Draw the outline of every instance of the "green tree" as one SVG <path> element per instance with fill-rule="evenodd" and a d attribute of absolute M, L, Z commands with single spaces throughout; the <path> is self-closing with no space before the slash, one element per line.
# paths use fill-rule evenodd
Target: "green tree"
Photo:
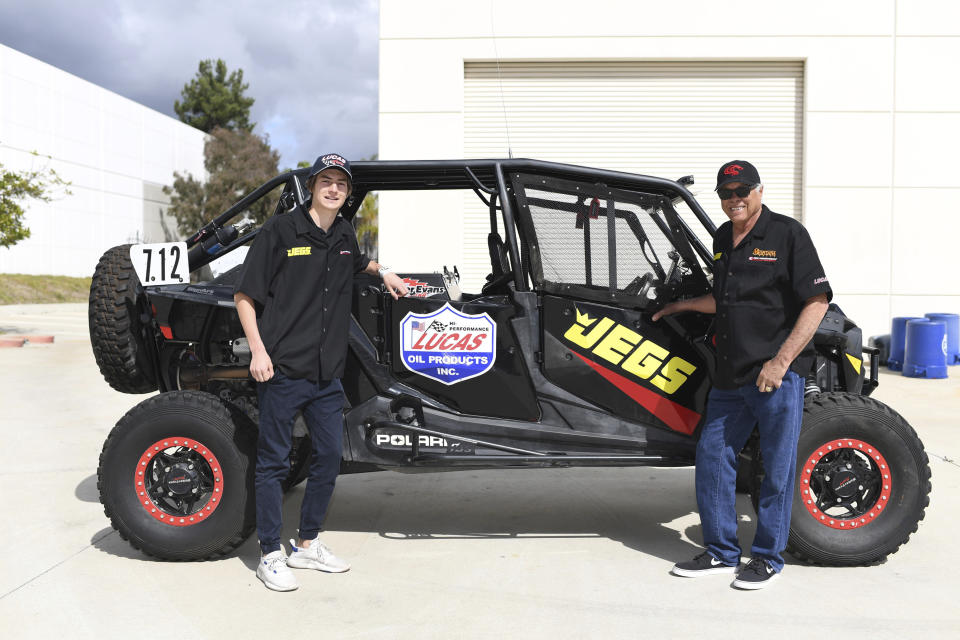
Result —
<path fill-rule="evenodd" d="M 22 202 L 31 199 L 47 202 L 51 201 L 57 189 L 62 189 L 62 194 L 67 196 L 71 193 L 67 187 L 70 183 L 62 180 L 52 168 L 34 169 L 22 171 L 7 171 L 0 163 L 0 247 L 10 247 L 19 241 L 30 237 L 30 230 L 24 224 L 23 218 L 24 214 Z"/>
<path fill-rule="evenodd" d="M 238 69 L 228 73 L 227 65 L 220 58 L 215 61 L 209 59 L 200 61 L 196 76 L 184 86 L 181 92 L 182 101 L 176 100 L 173 107 L 182 122 L 208 133 L 219 127 L 225 129 L 251 132 L 255 125 L 249 118 L 254 99 L 245 96 L 244 92 L 249 88 L 249 84 L 243 82 L 243 69 Z"/>
<path fill-rule="evenodd" d="M 184 234 L 191 234 L 235 203 L 245 195 L 276 175 L 278 171 L 279 153 L 271 148 L 267 140 L 245 130 L 232 130 L 217 128 L 212 130 L 204 148 L 204 163 L 209 177 L 205 183 L 188 174 L 175 173 L 173 188 L 165 187 L 165 192 L 171 195 L 170 213 L 176 218 L 180 232 Z M 266 220 L 271 214 L 275 205 L 274 198 L 264 197 L 257 201 L 247 212 L 248 217 L 259 224 Z"/>
<path fill-rule="evenodd" d="M 378 255 L 378 193 L 370 192 L 365 197 L 353 220 L 361 251 L 370 258 L 376 260 Z"/>

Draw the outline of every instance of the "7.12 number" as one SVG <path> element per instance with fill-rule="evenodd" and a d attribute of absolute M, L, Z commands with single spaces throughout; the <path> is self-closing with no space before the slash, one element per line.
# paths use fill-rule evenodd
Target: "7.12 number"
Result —
<path fill-rule="evenodd" d="M 188 279 L 184 268 L 187 262 L 186 257 L 186 245 L 182 241 L 173 243 L 161 243 L 132 245 L 130 251 L 130 257 L 141 283 L 146 286 L 182 283 Z"/>

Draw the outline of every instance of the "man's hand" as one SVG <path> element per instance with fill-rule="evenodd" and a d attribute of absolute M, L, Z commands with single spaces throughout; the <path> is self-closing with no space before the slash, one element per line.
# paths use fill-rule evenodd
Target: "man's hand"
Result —
<path fill-rule="evenodd" d="M 764 393 L 773 391 L 781 386 L 783 378 L 789 367 L 789 363 L 784 364 L 775 358 L 764 363 L 756 382 L 756 385 L 759 391 Z"/>
<path fill-rule="evenodd" d="M 265 350 L 261 350 L 256 352 L 252 352 L 250 370 L 252 376 L 258 382 L 266 382 L 272 378 L 274 374 L 274 370 L 271 359 Z"/>
<path fill-rule="evenodd" d="M 408 290 L 402 279 L 396 273 L 390 272 L 384 274 L 383 281 L 384 287 L 396 301 L 400 297 L 407 295 Z"/>
<path fill-rule="evenodd" d="M 666 305 L 652 316 L 652 321 L 656 321 L 665 316 L 684 311 L 691 311 L 712 314 L 716 312 L 716 303 L 711 293 L 696 298 L 671 302 Z"/>
<path fill-rule="evenodd" d="M 683 310 L 683 306 L 681 302 L 670 302 L 652 316 L 652 321 L 656 322 L 662 317 L 676 313 Z"/>

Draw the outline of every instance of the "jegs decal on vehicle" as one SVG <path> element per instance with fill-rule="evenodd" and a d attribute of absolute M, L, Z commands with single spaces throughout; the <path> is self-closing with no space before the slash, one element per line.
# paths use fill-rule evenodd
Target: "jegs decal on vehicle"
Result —
<path fill-rule="evenodd" d="M 575 308 L 576 320 L 566 331 L 563 337 L 572 343 L 617 366 L 631 375 L 647 381 L 667 394 L 674 394 L 698 368 L 679 356 L 670 357 L 668 350 L 649 339 L 644 339 L 641 335 L 608 317 L 597 319 Z"/>
<path fill-rule="evenodd" d="M 447 303 L 440 309 L 428 314 L 408 313 L 400 323 L 401 357 L 404 366 L 412 372 L 438 381 L 446 385 L 452 385 L 481 375 L 492 369 L 496 356 L 496 325 L 489 315 L 485 313 L 474 315 L 461 312 L 453 308 Z"/>

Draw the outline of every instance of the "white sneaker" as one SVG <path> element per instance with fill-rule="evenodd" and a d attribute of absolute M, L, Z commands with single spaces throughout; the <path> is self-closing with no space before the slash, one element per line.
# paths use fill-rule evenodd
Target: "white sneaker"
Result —
<path fill-rule="evenodd" d="M 309 548 L 300 548 L 295 545 L 295 541 L 291 538 L 290 543 L 293 550 L 286 563 L 289 567 L 305 569 L 314 569 L 334 573 L 340 573 L 348 571 L 351 567 L 348 563 L 334 555 L 330 549 L 317 539 L 312 540 Z"/>
<path fill-rule="evenodd" d="M 267 588 L 276 591 L 290 591 L 295 590 L 300 586 L 287 564 L 287 558 L 282 549 L 261 556 L 256 573 L 257 577 L 263 582 Z"/>

